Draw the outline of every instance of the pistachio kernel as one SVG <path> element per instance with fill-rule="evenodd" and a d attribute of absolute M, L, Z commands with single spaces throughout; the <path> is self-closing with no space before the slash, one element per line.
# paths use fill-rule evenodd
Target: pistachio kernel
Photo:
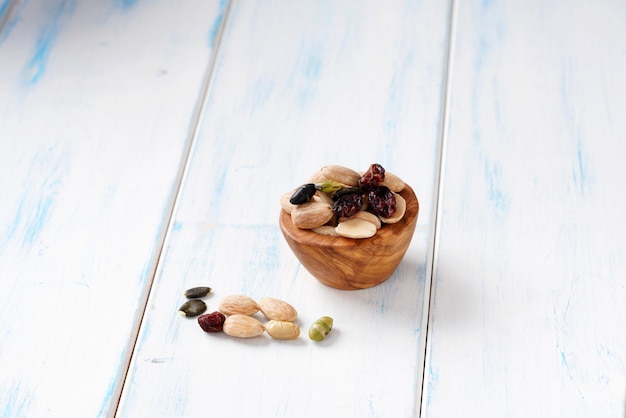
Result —
<path fill-rule="evenodd" d="M 324 340 L 333 327 L 333 318 L 326 316 L 322 316 L 317 320 L 313 323 L 309 330 L 308 334 L 310 339 L 314 341 L 320 341 Z"/>

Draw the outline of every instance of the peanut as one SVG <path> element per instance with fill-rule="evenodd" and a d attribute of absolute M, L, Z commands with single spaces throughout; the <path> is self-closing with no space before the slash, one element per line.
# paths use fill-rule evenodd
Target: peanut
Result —
<path fill-rule="evenodd" d="M 300 331 L 298 325 L 292 322 L 275 320 L 271 320 L 266 324 L 265 328 L 267 332 L 272 338 L 285 340 L 289 340 L 298 338 Z"/>

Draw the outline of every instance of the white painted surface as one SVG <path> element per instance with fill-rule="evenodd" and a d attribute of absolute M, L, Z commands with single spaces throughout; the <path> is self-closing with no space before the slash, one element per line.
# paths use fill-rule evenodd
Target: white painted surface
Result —
<path fill-rule="evenodd" d="M 625 417 L 626 391 L 626 301 L 625 188 L 626 123 L 622 115 L 626 105 L 626 22 L 623 2 L 474 2 L 458 2 L 449 120 L 433 286 L 423 417 Z"/>
<path fill-rule="evenodd" d="M 626 416 L 626 287 L 624 167 L 626 90 L 626 11 L 620 2 L 458 2 L 451 28 L 449 4 L 432 1 L 249 1 L 177 2 L 107 1 L 4 1 L 0 3 L 0 277 L 0 417 L 171 416 L 366 417 L 482 417 L 486 416 L 621 417 Z M 403 264 L 389 281 L 373 289 L 349 292 L 325 288 L 300 267 L 278 232 L 278 195 L 300 184 L 319 166 L 333 162 L 360 169 L 378 161 L 413 185 L 421 204 L 417 231 Z M 244 340 L 202 333 L 195 320 L 178 316 L 183 290 L 202 283 L 215 288 L 207 302 L 214 311 L 221 297 L 232 293 L 283 298 L 297 307 L 303 335 L 298 341 Z M 336 327 L 326 341 L 318 345 L 305 338 L 309 324 L 323 314 L 334 316 Z M 453 43 L 448 96 L 444 95 L 448 33 L 453 31 Z M 438 160 L 442 138 L 444 147 L 440 189 Z M 188 162 L 185 155 L 193 132 L 197 132 Z M 173 213 L 174 199 L 185 167 L 182 187 Z M 447 110 L 444 133 L 441 129 L 444 102 Z M 229 9 L 222 39 L 217 34 Z M 430 248 L 436 221 L 435 252 Z M 219 51 L 210 73 L 211 53 Z"/>
<path fill-rule="evenodd" d="M 152 293 L 118 413 L 120 417 L 152 416 L 275 417 L 337 417 L 414 416 L 420 400 L 423 359 L 425 280 L 431 214 L 430 205 L 436 173 L 443 75 L 448 18 L 447 6 L 439 2 L 376 2 L 236 1 L 220 47 L 202 124 Z M 301 268 L 278 230 L 279 195 L 299 185 L 324 164 L 335 163 L 362 170 L 375 161 L 404 178 L 424 200 L 413 244 L 395 276 L 377 288 L 348 292 L 324 287 Z M 194 319 L 181 318 L 174 311 L 184 301 L 183 290 L 196 285 L 210 285 L 215 293 L 206 300 L 212 312 L 227 294 L 242 293 L 255 298 L 270 296 L 289 301 L 298 309 L 302 336 L 296 341 L 275 341 L 266 336 L 251 340 L 237 340 L 226 336 L 205 334 Z M 336 325 L 329 339 L 318 345 L 305 336 L 310 324 L 323 314 L 333 316 Z"/>
<path fill-rule="evenodd" d="M 200 91 L 211 53 L 212 32 L 220 13 L 218 2 L 50 1 L 18 1 L 0 34 L 0 299 L 0 415 L 4 417 L 80 417 L 113 416 L 116 407 L 163 238 Z M 7 2 L 2 2 L 2 10 L 9 10 Z"/>

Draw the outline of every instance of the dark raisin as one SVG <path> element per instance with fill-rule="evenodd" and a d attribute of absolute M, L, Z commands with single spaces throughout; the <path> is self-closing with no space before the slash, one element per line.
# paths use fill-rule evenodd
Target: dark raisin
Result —
<path fill-rule="evenodd" d="M 359 193 L 350 193 L 341 195 L 334 203 L 332 208 L 335 214 L 339 217 L 350 217 L 357 213 L 361 208 L 363 204 L 363 196 Z"/>
<path fill-rule="evenodd" d="M 296 205 L 302 204 L 307 202 L 312 198 L 316 191 L 315 184 L 309 183 L 310 184 L 305 184 L 299 187 L 293 194 L 290 198 L 290 203 Z"/>
<path fill-rule="evenodd" d="M 200 326 L 205 332 L 212 333 L 223 331 L 222 330 L 225 319 L 225 315 L 217 311 L 212 313 L 199 316 L 198 318 L 198 322 Z"/>
<path fill-rule="evenodd" d="M 365 173 L 359 180 L 359 186 L 370 189 L 377 186 L 384 181 L 385 169 L 379 164 L 371 164 L 369 168 Z"/>
<path fill-rule="evenodd" d="M 384 218 L 390 218 L 396 211 L 396 200 L 394 194 L 385 186 L 379 186 L 368 192 L 368 208 L 375 214 Z"/>

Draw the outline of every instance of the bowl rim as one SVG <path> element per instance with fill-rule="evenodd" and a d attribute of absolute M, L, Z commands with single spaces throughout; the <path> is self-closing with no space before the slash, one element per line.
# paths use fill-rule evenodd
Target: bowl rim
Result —
<path fill-rule="evenodd" d="M 356 239 L 339 236 L 335 236 L 323 235 L 310 230 L 302 229 L 295 226 L 291 221 L 290 214 L 285 211 L 281 208 L 280 212 L 279 221 L 280 227 L 284 234 L 294 241 L 302 245 L 329 248 L 337 248 L 367 245 L 378 245 L 393 236 L 399 231 L 415 223 L 419 209 L 419 202 L 412 188 L 407 183 L 403 189 L 399 194 L 407 201 L 407 210 L 404 216 L 399 222 L 391 224 L 385 224 L 377 231 L 375 235 L 369 238 Z"/>

